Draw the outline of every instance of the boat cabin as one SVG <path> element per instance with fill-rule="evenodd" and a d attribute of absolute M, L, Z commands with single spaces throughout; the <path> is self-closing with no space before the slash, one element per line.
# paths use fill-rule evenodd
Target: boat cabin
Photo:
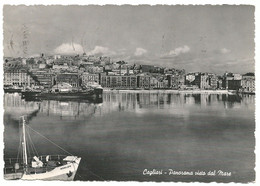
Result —
<path fill-rule="evenodd" d="M 71 86 L 69 83 L 62 82 L 64 83 L 59 83 L 53 86 L 51 90 L 53 91 L 51 92 L 69 92 L 73 90 L 72 84 Z"/>

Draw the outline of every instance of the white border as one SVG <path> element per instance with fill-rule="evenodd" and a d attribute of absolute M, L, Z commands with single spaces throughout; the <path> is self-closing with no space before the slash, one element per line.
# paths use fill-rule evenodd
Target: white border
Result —
<path fill-rule="evenodd" d="M 173 5 L 179 4 L 184 5 L 223 5 L 221 4 L 236 5 L 244 4 L 247 5 L 255 5 L 255 44 L 256 48 L 255 52 L 256 86 L 256 91 L 258 94 L 260 73 L 258 59 L 260 59 L 258 54 L 259 48 L 259 37 L 257 33 L 259 30 L 259 20 L 256 18 L 260 18 L 259 13 L 259 3 L 255 0 L 117 0 L 119 1 L 113 0 L 72 0 L 25 0 L 0 0 L 1 7 L 0 11 L 2 18 L 3 18 L 3 6 L 4 4 L 17 5 L 21 4 L 30 5 L 38 4 L 47 5 L 86 5 L 91 4 L 98 5 L 113 4 L 120 5 L 129 4 L 133 5 L 144 4 L 154 5 L 158 4 Z M 65 186 L 73 184 L 82 185 L 104 185 L 102 184 L 111 185 L 117 185 L 121 184 L 128 185 L 138 185 L 143 184 L 148 185 L 170 185 L 174 184 L 187 185 L 192 185 L 196 184 L 204 185 L 209 183 L 186 183 L 166 182 L 162 183 L 146 182 L 86 182 L 52 182 L 34 181 L 30 182 L 20 181 L 7 181 L 3 180 L 3 161 L 1 158 L 0 179 L 1 185 L 7 185 L 5 186 L 14 185 L 38 185 L 61 185 Z M 255 131 L 256 141 L 256 154 L 258 154 L 259 145 L 257 142 L 259 138 L 259 114 L 256 114 L 256 133 Z M 0 101 L 0 106 L 1 112 L 0 117 L 2 122 L 3 120 L 3 91 L 1 88 L 0 93 L 1 98 Z M 259 182 L 259 179 L 257 170 L 259 170 L 258 165 L 259 159 L 256 155 L 256 182 L 247 184 L 246 185 L 254 185 Z M 0 59 L 3 59 L 3 34 L 1 34 L 0 35 L 2 43 L 0 46 Z M 3 65 L 0 65 L 0 74 L 1 72 L 0 84 L 2 87 L 3 83 Z M 259 109 L 259 100 L 257 95 L 256 97 L 256 113 L 258 113 Z M 3 142 L 3 122 L 0 126 L 1 132 L 1 142 Z M 1 143 L 0 157 L 3 158 L 3 143 Z M 3 33 L 3 19 L 1 19 L 0 21 L 1 29 L 2 33 Z M 229 183 L 229 185 L 244 185 L 246 184 L 239 184 Z M 210 183 L 212 185 L 224 185 L 222 184 Z"/>

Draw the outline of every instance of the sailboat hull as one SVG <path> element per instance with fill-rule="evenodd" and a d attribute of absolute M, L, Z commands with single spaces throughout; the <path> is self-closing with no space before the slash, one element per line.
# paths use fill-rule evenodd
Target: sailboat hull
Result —
<path fill-rule="evenodd" d="M 43 173 L 39 173 L 33 174 L 35 173 L 28 174 L 24 174 L 21 179 L 24 180 L 52 180 L 69 181 L 73 181 L 77 171 L 81 158 L 77 158 L 74 162 L 69 162 L 68 164 L 58 167 L 50 171 Z"/>

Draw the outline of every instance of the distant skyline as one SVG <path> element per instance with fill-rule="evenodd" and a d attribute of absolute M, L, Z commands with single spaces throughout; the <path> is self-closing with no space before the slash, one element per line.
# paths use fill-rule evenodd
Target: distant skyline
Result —
<path fill-rule="evenodd" d="M 3 10 L 4 18 L 4 56 L 17 57 L 22 57 L 39 56 L 42 52 L 47 55 L 60 54 L 78 54 L 82 55 L 84 51 L 87 55 L 108 56 L 114 61 L 123 60 L 130 63 L 147 64 L 175 68 L 184 69 L 188 72 L 193 72 L 197 71 L 206 72 L 213 72 L 218 74 L 222 74 L 227 71 L 238 73 L 254 72 L 254 7 L 245 5 L 235 6 L 228 5 L 218 6 L 185 6 L 181 5 L 169 6 L 163 6 L 159 5 L 155 6 L 144 5 L 134 6 L 128 5 L 118 6 L 114 5 L 98 6 L 89 5 L 87 6 L 63 6 L 59 5 L 45 6 L 13 6 L 5 5 Z"/>

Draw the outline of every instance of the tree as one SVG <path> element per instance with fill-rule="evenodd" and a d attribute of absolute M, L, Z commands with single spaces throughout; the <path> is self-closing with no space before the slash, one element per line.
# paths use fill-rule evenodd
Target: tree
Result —
<path fill-rule="evenodd" d="M 247 72 L 249 73 L 244 74 L 244 76 L 255 76 L 255 74 L 251 72 Z"/>

